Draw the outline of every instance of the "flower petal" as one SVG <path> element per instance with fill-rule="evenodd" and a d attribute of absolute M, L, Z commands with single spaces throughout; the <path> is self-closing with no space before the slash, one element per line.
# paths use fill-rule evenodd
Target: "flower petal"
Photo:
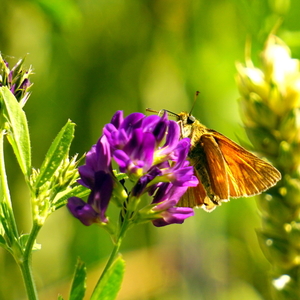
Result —
<path fill-rule="evenodd" d="M 186 218 L 190 217 L 194 215 L 194 212 L 192 208 L 184 207 L 172 207 L 161 214 L 162 216 L 163 217 L 152 221 L 155 227 L 160 227 L 172 224 L 182 224 Z"/>
<path fill-rule="evenodd" d="M 116 162 L 119 166 L 121 172 L 124 173 L 125 173 L 127 168 L 131 163 L 130 157 L 122 150 L 116 150 L 114 153 L 113 157 Z"/>
<path fill-rule="evenodd" d="M 98 141 L 97 144 L 92 146 L 91 150 L 87 153 L 86 158 L 86 164 L 79 167 L 78 171 L 79 171 L 81 177 L 78 181 L 78 183 L 91 189 L 94 187 L 94 179 L 95 181 L 94 175 L 96 171 L 102 170 L 108 173 L 112 173 L 111 164 L 111 156 L 110 147 L 106 137 L 102 136 Z"/>
<path fill-rule="evenodd" d="M 164 146 L 164 147 L 168 147 L 169 149 L 173 149 L 178 143 L 180 136 L 180 129 L 178 124 L 177 123 L 177 122 L 170 120 L 169 123 L 168 129 L 168 133 L 166 136 L 166 142 Z"/>
<path fill-rule="evenodd" d="M 114 127 L 118 129 L 122 123 L 123 121 L 123 111 L 120 111 L 120 110 L 116 112 L 113 116 L 110 123 L 113 125 L 114 125 Z"/>
<path fill-rule="evenodd" d="M 81 199 L 77 197 L 72 197 L 68 199 L 67 207 L 73 216 L 81 221 L 84 225 L 88 226 L 94 223 L 95 223 L 99 222 L 98 215 L 96 211 L 89 204 L 85 202 Z"/>
<path fill-rule="evenodd" d="M 99 215 L 101 222 L 107 222 L 107 220 L 105 216 L 105 213 L 107 209 L 109 201 L 112 195 L 114 183 L 111 175 L 103 171 L 99 171 L 95 173 L 95 183 L 94 187 L 91 192 L 88 199 L 88 203 L 95 209 L 95 211 L 99 213 Z"/>
<path fill-rule="evenodd" d="M 136 128 L 139 128 L 141 124 L 142 119 L 146 116 L 145 115 L 141 113 L 133 113 L 129 115 L 124 119 L 124 120 L 120 127 L 120 129 L 125 129 L 127 133 L 131 133 L 132 130 Z"/>

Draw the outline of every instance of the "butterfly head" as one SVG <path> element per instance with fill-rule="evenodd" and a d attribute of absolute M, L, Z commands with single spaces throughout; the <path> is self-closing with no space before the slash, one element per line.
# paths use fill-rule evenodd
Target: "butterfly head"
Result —
<path fill-rule="evenodd" d="M 186 124 L 192 125 L 196 120 L 196 118 L 192 115 L 188 114 L 186 122 L 188 123 Z"/>
<path fill-rule="evenodd" d="M 177 116 L 177 120 L 183 124 L 183 126 L 189 125 L 193 125 L 195 123 L 196 119 L 193 115 L 190 114 L 185 112 L 182 112 L 176 115 Z"/>

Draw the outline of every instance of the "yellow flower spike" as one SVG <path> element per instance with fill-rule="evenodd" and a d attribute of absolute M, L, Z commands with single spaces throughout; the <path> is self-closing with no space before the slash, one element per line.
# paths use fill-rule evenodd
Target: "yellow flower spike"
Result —
<path fill-rule="evenodd" d="M 271 110 L 277 115 L 281 117 L 285 115 L 287 113 L 287 109 L 285 103 L 286 102 L 281 91 L 280 92 L 280 87 L 277 85 L 273 84 L 271 89 L 270 90 L 269 98 L 268 100 L 268 104 Z"/>
<path fill-rule="evenodd" d="M 286 188 L 286 193 L 284 197 L 285 197 L 289 206 L 300 206 L 300 196 L 299 192 L 300 188 L 300 181 L 296 178 L 291 178 L 290 176 L 286 175 L 284 180 L 284 184 Z"/>
<path fill-rule="evenodd" d="M 266 82 L 271 86 L 268 102 L 271 108 L 277 115 L 282 116 L 290 109 L 295 107 L 299 107 L 300 101 L 300 83 L 299 60 L 291 58 L 290 51 L 286 44 L 276 36 L 270 36 L 267 42 L 264 50 L 262 54 L 263 70 L 264 68 Z"/>
<path fill-rule="evenodd" d="M 289 109 L 296 108 L 300 108 L 300 73 L 296 74 L 293 74 L 295 75 L 291 78 L 290 79 L 289 84 L 286 88 L 286 106 L 288 106 L 291 108 Z"/>
<path fill-rule="evenodd" d="M 292 170 L 294 165 L 295 165 L 292 146 L 291 144 L 285 141 L 281 141 L 279 149 L 278 162 L 287 169 L 290 170 Z"/>
<path fill-rule="evenodd" d="M 300 224 L 296 222 L 292 222 L 291 227 L 291 231 L 290 233 L 291 237 L 291 241 L 294 246 L 295 247 L 300 248 Z"/>
<path fill-rule="evenodd" d="M 256 231 L 262 251 L 272 264 L 273 290 L 274 298 L 283 300 L 300 299 L 300 244 L 299 240 L 300 234 L 300 83 L 299 60 L 291 58 L 291 54 L 287 44 L 272 34 L 268 39 L 261 55 L 262 67 L 259 71 L 254 67 L 249 54 L 246 58 L 247 69 L 241 64 L 237 64 L 237 82 L 241 96 L 239 101 L 240 110 L 247 134 L 253 145 L 253 149 L 269 159 L 278 167 L 282 175 L 282 180 L 273 188 L 258 198 L 258 202 L 262 220 L 262 229 Z"/>
<path fill-rule="evenodd" d="M 286 115 L 283 119 L 282 123 L 280 125 L 279 129 L 282 139 L 283 139 L 290 143 L 291 142 L 296 141 L 300 144 L 300 110 L 298 109 L 291 109 Z"/>
<path fill-rule="evenodd" d="M 290 50 L 286 44 L 282 40 L 272 34 L 268 39 L 266 43 L 265 48 L 262 53 L 261 58 L 262 56 L 263 69 L 266 79 L 268 82 L 272 81 L 279 85 L 284 84 L 286 74 L 290 74 L 298 71 L 298 65 L 297 60 L 291 58 Z"/>
<path fill-rule="evenodd" d="M 249 139 L 252 143 L 255 150 L 265 154 L 272 157 L 277 156 L 278 152 L 278 142 L 276 138 L 275 138 L 273 134 L 264 128 L 254 128 L 246 127 L 245 129 L 248 137 Z"/>
<path fill-rule="evenodd" d="M 236 65 L 238 72 L 236 79 L 238 82 L 238 87 L 241 94 L 245 97 L 247 97 L 249 93 L 250 92 L 258 94 L 263 100 L 267 99 L 269 94 L 269 87 L 265 80 L 263 72 L 260 69 L 256 68 L 245 67 L 240 63 L 236 63 Z"/>
<path fill-rule="evenodd" d="M 269 107 L 264 103 L 259 95 L 251 92 L 249 95 L 248 99 L 243 98 L 239 100 L 239 104 L 243 120 L 246 126 L 251 127 L 257 127 L 274 128 L 277 122 L 277 116 L 273 114 Z"/>

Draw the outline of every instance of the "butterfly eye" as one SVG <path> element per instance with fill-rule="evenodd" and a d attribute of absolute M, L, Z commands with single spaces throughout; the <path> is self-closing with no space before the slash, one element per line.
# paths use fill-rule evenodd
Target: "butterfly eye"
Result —
<path fill-rule="evenodd" d="M 195 121 L 196 120 L 194 116 L 190 115 L 189 115 L 187 119 L 187 124 L 193 124 Z"/>

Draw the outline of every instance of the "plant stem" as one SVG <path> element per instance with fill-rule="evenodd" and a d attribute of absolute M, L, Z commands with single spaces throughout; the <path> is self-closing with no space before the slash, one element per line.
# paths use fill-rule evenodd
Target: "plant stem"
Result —
<path fill-rule="evenodd" d="M 35 222 L 34 221 L 29 237 L 27 241 L 26 246 L 24 253 L 24 259 L 30 258 L 31 256 L 32 250 L 36 240 L 37 235 L 41 228 L 42 227 Z"/>
<path fill-rule="evenodd" d="M 114 247 L 111 253 L 107 263 L 95 287 L 92 295 L 91 298 L 92 299 L 96 291 L 98 286 L 108 270 L 109 270 L 115 259 L 116 258 L 122 243 L 123 237 L 124 237 L 126 232 L 129 227 L 130 223 L 130 218 L 131 212 L 128 211 L 127 210 L 123 221 L 120 230 L 117 240 L 114 244 Z"/>
<path fill-rule="evenodd" d="M 32 250 L 35 243 L 36 237 L 41 227 L 36 223 L 34 223 L 31 232 L 27 241 L 25 250 L 23 254 L 23 259 L 19 264 L 26 289 L 27 295 L 29 300 L 37 300 L 38 298 L 37 292 L 33 277 L 32 270 L 31 262 L 33 261 L 31 260 L 32 254 Z"/>
<path fill-rule="evenodd" d="M 37 300 L 38 298 L 36 289 L 35 284 L 33 278 L 31 267 L 31 259 L 27 259 L 29 260 L 25 260 L 20 264 L 19 264 L 22 274 L 24 282 L 26 288 L 27 296 L 29 300 Z"/>
<path fill-rule="evenodd" d="M 19 239 L 20 238 L 17 227 L 13 211 L 11 202 L 9 189 L 7 181 L 3 147 L 4 132 L 5 131 L 1 130 L 0 135 L 0 198 L 2 202 L 3 202 L 1 206 L 3 215 L 5 216 L 5 226 L 4 227 L 7 240 L 7 249 L 12 255 L 20 268 L 26 289 L 27 295 L 29 300 L 38 300 L 37 293 L 32 274 L 31 267 L 31 257 L 32 249 L 34 245 L 36 237 L 41 227 L 34 223 L 30 234 L 27 241 L 25 250 L 24 251 Z"/>
<path fill-rule="evenodd" d="M 115 244 L 108 261 L 101 275 L 97 284 L 98 285 L 110 267 L 114 261 L 119 251 L 122 241 L 122 237 L 121 237 L 119 238 L 118 239 L 116 244 Z"/>

